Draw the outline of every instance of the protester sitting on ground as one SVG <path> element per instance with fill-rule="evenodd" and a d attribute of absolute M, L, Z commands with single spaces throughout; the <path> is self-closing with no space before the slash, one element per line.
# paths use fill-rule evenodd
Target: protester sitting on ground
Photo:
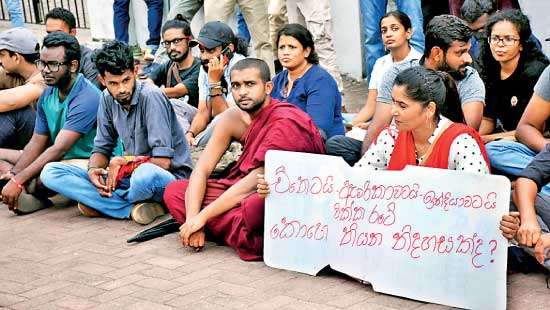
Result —
<path fill-rule="evenodd" d="M 517 141 L 502 140 L 489 143 L 486 146 L 490 155 L 491 163 L 492 167 L 508 176 L 518 176 L 525 167 L 532 161 L 534 156 L 541 152 L 548 143 L 544 133 L 548 129 L 547 122 L 550 118 L 550 66 L 548 66 L 539 77 L 538 81 L 534 87 L 534 92 L 518 124 L 515 134 Z M 543 184 L 541 192 L 550 196 L 550 185 Z"/>
<path fill-rule="evenodd" d="M 47 199 L 54 194 L 46 189 L 38 177 L 43 168 L 47 163 L 60 161 L 68 161 L 76 165 L 85 165 L 82 161 L 90 156 L 95 135 L 96 119 L 100 91 L 79 73 L 80 45 L 74 37 L 62 32 L 53 32 L 44 38 L 43 45 L 37 65 L 48 87 L 41 96 L 37 108 L 35 129 L 31 139 L 7 172 L 3 171 L 1 178 L 7 182 L 2 191 L 3 202 L 8 205 L 9 209 L 18 214 L 30 213 L 48 206 L 52 203 Z"/>
<path fill-rule="evenodd" d="M 472 61 L 469 51 L 471 32 L 466 23 L 457 17 L 449 15 L 435 16 L 429 23 L 425 35 L 425 46 L 424 55 L 419 64 L 429 69 L 444 71 L 450 74 L 457 83 L 460 105 L 447 107 L 447 117 L 454 122 L 462 122 L 477 130 L 480 125 L 482 119 L 485 96 L 485 89 L 483 83 L 476 70 L 469 66 Z M 387 70 L 378 88 L 377 101 L 375 113 L 362 143 L 354 139 L 338 136 L 327 141 L 327 154 L 343 157 L 345 161 L 352 165 L 359 160 L 378 133 L 391 122 L 392 116 L 391 110 L 392 98 L 391 93 L 395 76 L 400 72 L 408 68 L 418 65 L 419 61 L 412 59 L 393 66 Z"/>
<path fill-rule="evenodd" d="M 231 92 L 230 77 L 230 70 L 235 63 L 247 56 L 247 46 L 242 43 L 241 39 L 235 37 L 230 27 L 221 22 L 208 22 L 202 27 L 196 40 L 189 41 L 189 47 L 199 46 L 201 54 L 201 61 L 202 65 L 199 74 L 198 84 L 199 86 L 199 97 L 198 110 L 192 122 L 190 127 L 185 133 L 185 137 L 190 146 L 205 146 L 212 134 L 214 125 L 217 121 L 215 117 L 230 107 L 235 105 Z"/>
<path fill-rule="evenodd" d="M 163 40 L 162 44 L 166 49 L 169 59 L 169 61 L 156 67 L 152 72 L 148 74 L 148 81 L 153 83 L 160 87 L 166 96 L 170 99 L 178 120 L 184 132 L 188 130 L 191 122 L 197 111 L 199 89 L 198 88 L 198 79 L 200 67 L 200 59 L 193 57 L 189 46 L 189 42 L 192 38 L 190 24 L 179 15 L 175 19 L 167 21 L 163 26 L 161 33 Z"/>
<path fill-rule="evenodd" d="M 542 259 L 543 249 L 549 247 L 550 231 L 550 196 L 540 192 L 541 188 L 550 181 L 550 145 L 546 145 L 543 151 L 536 155 L 531 163 L 524 169 L 520 172 L 519 177 L 516 181 L 512 195 L 512 202 L 510 206 L 511 215 L 503 216 L 501 223 L 501 229 L 505 237 L 509 239 L 515 238 L 519 245 L 529 248 L 535 247 L 539 262 L 550 270 L 550 260 L 546 262 Z M 526 252 L 533 254 L 533 249 Z M 519 211 L 519 215 L 511 212 Z"/>
<path fill-rule="evenodd" d="M 533 93 L 533 88 L 542 72 L 548 64 L 547 58 L 529 39 L 531 35 L 531 29 L 528 17 L 518 10 L 507 10 L 496 13 L 490 17 L 486 26 L 489 39 L 481 45 L 482 51 L 478 62 L 481 69 L 480 73 L 485 84 L 486 90 L 486 107 L 484 111 L 484 118 L 479 131 L 486 143 L 502 137 L 513 137 L 519 121 Z M 493 154 L 493 150 L 489 143 L 487 149 L 491 162 L 498 158 L 498 154 Z"/>
<path fill-rule="evenodd" d="M 57 31 L 61 31 L 69 34 L 73 36 L 77 34 L 75 15 L 65 8 L 57 7 L 51 10 L 46 14 L 45 19 L 46 32 L 49 33 Z M 92 56 L 93 50 L 82 44 L 80 46 L 81 53 L 80 66 L 80 70 L 79 72 L 83 74 L 85 78 L 92 82 L 97 87 L 101 87 L 97 78 L 98 74 L 96 67 L 91 58 Z"/>
<path fill-rule="evenodd" d="M 205 150 L 189 180 L 182 180 L 171 183 L 165 191 L 164 199 L 171 214 L 179 222 L 183 224 L 180 229 L 183 245 L 199 250 L 204 246 L 205 234 L 214 241 L 226 244 L 235 249 L 242 260 L 258 260 L 262 258 L 263 250 L 263 226 L 264 202 L 255 194 L 256 186 L 256 175 L 263 172 L 266 151 L 271 150 L 278 150 L 317 153 L 324 153 L 323 141 L 317 128 L 309 116 L 293 105 L 280 102 L 270 97 L 272 86 L 269 68 L 263 60 L 249 58 L 237 62 L 231 72 L 232 93 L 239 108 L 232 108 L 222 115 Z M 245 147 L 238 161 L 222 179 L 208 179 L 216 164 L 230 144 L 231 140 L 239 140 Z"/>
<path fill-rule="evenodd" d="M 386 49 L 389 53 L 377 59 L 372 70 L 368 86 L 368 94 L 366 103 L 352 121 L 352 125 L 365 129 L 368 127 L 368 123 L 371 119 L 374 113 L 376 105 L 377 89 L 380 82 L 386 71 L 394 64 L 413 59 L 420 59 L 423 55 L 410 46 L 410 41 L 412 34 L 412 26 L 409 17 L 401 11 L 392 11 L 385 14 L 380 21 L 379 25 L 383 43 Z"/>
<path fill-rule="evenodd" d="M 97 133 L 87 171 L 85 168 L 63 163 L 53 163 L 46 166 L 41 176 L 43 182 L 50 189 L 78 202 L 78 208 L 83 215 L 92 217 L 104 215 L 119 219 L 132 218 L 136 223 L 147 224 L 165 213 L 164 209 L 160 204 L 165 186 L 177 178 L 188 178 L 192 169 L 188 148 L 170 102 L 166 96 L 156 87 L 136 79 L 136 74 L 132 52 L 129 46 L 119 41 L 112 41 L 104 44 L 102 49 L 96 50 L 94 60 L 100 74 L 100 81 L 108 88 L 102 94 L 97 115 Z M 122 140 L 126 156 L 113 156 L 118 138 Z"/>
<path fill-rule="evenodd" d="M 23 147 L 27 144 L 33 134 L 35 120 L 34 107 L 36 102 L 46 87 L 42 76 L 35 63 L 39 56 L 39 44 L 32 32 L 24 28 L 14 28 L 0 33 L 0 160 L 0 175 L 5 174 L 17 160 Z"/>
<path fill-rule="evenodd" d="M 342 98 L 335 81 L 327 71 L 318 65 L 318 59 L 315 49 L 312 34 L 303 26 L 299 24 L 287 24 L 279 31 L 277 41 L 278 47 L 278 59 L 285 70 L 278 73 L 273 79 L 273 90 L 271 94 L 273 98 L 293 104 L 308 114 L 321 131 L 325 139 L 337 135 L 341 135 L 345 133 L 341 109 Z"/>

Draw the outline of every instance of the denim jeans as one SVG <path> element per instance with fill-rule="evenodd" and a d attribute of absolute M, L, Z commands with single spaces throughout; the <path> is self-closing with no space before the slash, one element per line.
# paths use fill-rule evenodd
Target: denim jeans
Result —
<path fill-rule="evenodd" d="M 367 80 L 369 79 L 375 62 L 378 58 L 384 55 L 384 49 L 381 36 L 380 27 L 380 20 L 386 11 L 388 0 L 360 0 L 360 7 L 362 22 L 364 28 L 365 66 L 364 74 Z M 420 0 L 395 0 L 397 9 L 408 15 L 412 23 L 413 33 L 410 43 L 413 48 L 420 52 L 424 52 L 424 42 L 423 17 Z"/>
<path fill-rule="evenodd" d="M 6 0 L 6 3 L 11 23 L 11 27 L 24 27 L 24 19 L 21 0 Z"/>
<path fill-rule="evenodd" d="M 517 142 L 505 140 L 501 140 L 495 141 L 486 144 L 486 150 L 492 167 L 506 174 L 513 176 L 518 176 L 523 169 L 530 163 L 537 154 L 537 153 L 532 150 L 524 144 Z M 542 187 L 541 192 L 546 195 L 550 195 L 550 186 L 548 184 Z"/>
<path fill-rule="evenodd" d="M 237 36 L 242 37 L 240 38 L 244 39 L 247 44 L 250 44 L 251 36 L 245 20 L 241 12 L 240 8 L 237 8 L 236 13 L 237 32 Z"/>
<path fill-rule="evenodd" d="M 145 163 L 139 166 L 132 174 L 129 181 L 129 188 L 125 189 L 117 189 L 113 192 L 111 197 L 104 197 L 100 195 L 97 189 L 90 181 L 86 170 L 75 165 L 57 162 L 46 164 L 42 172 L 40 178 L 45 186 L 54 191 L 68 198 L 79 202 L 102 213 L 111 217 L 120 219 L 129 218 L 132 209 L 135 203 L 147 200 L 162 202 L 165 187 L 176 178 L 171 173 L 151 163 Z"/>
<path fill-rule="evenodd" d="M 152 48 L 155 52 L 160 43 L 160 32 L 162 24 L 163 10 L 163 0 L 145 0 L 147 7 L 147 19 L 149 34 L 149 38 L 146 42 L 147 47 Z M 114 14 L 113 17 L 113 22 L 116 40 L 128 43 L 129 39 L 128 29 L 130 18 L 129 12 L 130 0 L 114 0 L 113 7 Z"/>

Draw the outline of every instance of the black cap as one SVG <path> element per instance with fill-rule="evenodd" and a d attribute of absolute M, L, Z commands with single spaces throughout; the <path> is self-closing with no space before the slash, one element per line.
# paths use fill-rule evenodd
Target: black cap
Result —
<path fill-rule="evenodd" d="M 235 37 L 231 28 L 227 25 L 219 21 L 213 21 L 205 24 L 201 29 L 197 38 L 189 42 L 189 46 L 192 47 L 199 45 L 201 45 L 208 49 L 212 49 L 218 46 L 226 45 L 233 42 Z"/>

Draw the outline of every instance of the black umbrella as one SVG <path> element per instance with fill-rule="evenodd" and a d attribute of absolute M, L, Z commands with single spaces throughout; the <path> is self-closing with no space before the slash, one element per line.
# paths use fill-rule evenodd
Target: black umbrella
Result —
<path fill-rule="evenodd" d="M 127 243 L 138 242 L 143 242 L 149 240 L 179 231 L 180 224 L 173 218 L 169 219 L 143 231 L 137 234 L 133 237 L 127 240 Z"/>

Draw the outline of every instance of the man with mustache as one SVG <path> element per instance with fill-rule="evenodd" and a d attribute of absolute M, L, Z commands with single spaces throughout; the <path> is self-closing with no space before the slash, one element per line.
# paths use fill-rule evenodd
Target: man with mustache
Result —
<path fill-rule="evenodd" d="M 191 122 L 197 111 L 198 101 L 198 80 L 200 65 L 200 60 L 194 57 L 189 46 L 189 42 L 192 38 L 191 28 L 188 22 L 179 15 L 174 19 L 170 20 L 165 23 L 162 29 L 162 36 L 163 40 L 162 44 L 165 48 L 170 60 L 163 64 L 158 66 L 153 72 L 149 73 L 147 81 L 159 86 L 164 93 L 170 100 L 176 113 L 177 118 L 184 132 L 188 130 Z"/>
<path fill-rule="evenodd" d="M 185 132 L 185 136 L 190 146 L 205 146 L 212 134 L 213 128 L 217 120 L 215 117 L 230 107 L 235 105 L 231 92 L 230 77 L 230 70 L 236 62 L 244 58 L 247 54 L 247 47 L 233 32 L 229 26 L 219 21 L 206 23 L 201 29 L 196 40 L 192 40 L 189 44 L 190 47 L 198 46 L 200 50 L 200 55 L 202 66 L 199 73 L 199 98 L 198 111 L 191 124 L 190 128 Z"/>
<path fill-rule="evenodd" d="M 97 114 L 97 134 L 87 169 L 63 163 L 52 163 L 44 168 L 41 177 L 46 186 L 68 198 L 79 202 L 78 209 L 85 216 L 94 217 L 104 215 L 120 219 L 132 218 L 136 223 L 147 224 L 165 213 L 164 208 L 160 204 L 165 186 L 177 178 L 189 178 L 192 168 L 187 145 L 171 104 L 164 94 L 156 87 L 135 79 L 137 74 L 131 49 L 127 44 L 117 41 L 111 41 L 104 44 L 102 49 L 96 50 L 93 58 L 100 74 L 99 79 L 106 88 L 99 101 L 99 108 Z M 122 142 L 126 156 L 116 156 L 116 147 L 119 139 Z"/>
<path fill-rule="evenodd" d="M 482 120 L 485 97 L 485 89 L 484 84 L 476 70 L 470 66 L 472 59 L 469 53 L 471 32 L 467 24 L 459 18 L 451 15 L 442 15 L 434 17 L 428 24 L 425 35 L 425 48 L 423 57 L 419 60 L 414 59 L 397 64 L 387 70 L 385 75 L 378 87 L 377 102 L 376 109 L 363 141 L 343 136 L 337 136 L 330 138 L 327 142 L 327 154 L 340 156 L 351 165 L 356 163 L 368 148 L 375 136 L 392 121 L 391 107 L 393 102 L 392 91 L 394 79 L 401 71 L 414 66 L 421 65 L 429 69 L 446 72 L 453 77 L 457 85 L 460 107 L 448 107 L 449 117 L 452 121 L 465 123 L 478 131 Z"/>
<path fill-rule="evenodd" d="M 269 97 L 273 86 L 271 81 L 269 68 L 263 60 L 248 57 L 236 63 L 231 70 L 232 93 L 238 107 L 230 109 L 220 117 L 213 134 L 197 164 L 189 180 L 182 180 L 171 183 L 165 191 L 164 200 L 172 216 L 182 225 L 180 229 L 183 245 L 199 250 L 204 246 L 205 232 L 215 240 L 234 248 L 242 260 L 258 260 L 262 258 L 263 250 L 263 230 L 264 200 L 256 194 L 257 174 L 263 174 L 265 155 L 268 150 L 278 150 L 317 153 L 324 153 L 324 144 L 318 129 L 309 116 L 294 105 L 280 102 Z M 243 145 L 243 152 L 238 161 L 222 179 L 208 179 L 232 140 L 242 141 Z"/>
<path fill-rule="evenodd" d="M 80 46 L 76 38 L 68 34 L 60 32 L 53 32 L 44 38 L 42 50 L 37 65 L 48 88 L 42 94 L 37 105 L 35 129 L 30 141 L 25 147 L 13 167 L 0 178 L 8 181 L 2 190 L 2 200 L 15 214 L 23 214 L 30 213 L 43 208 L 51 204 L 48 197 L 54 194 L 43 186 L 39 175 L 47 163 L 62 161 L 68 161 L 72 165 L 85 166 L 92 150 L 96 129 L 96 118 L 100 95 L 100 91 L 79 72 L 80 60 Z"/>

